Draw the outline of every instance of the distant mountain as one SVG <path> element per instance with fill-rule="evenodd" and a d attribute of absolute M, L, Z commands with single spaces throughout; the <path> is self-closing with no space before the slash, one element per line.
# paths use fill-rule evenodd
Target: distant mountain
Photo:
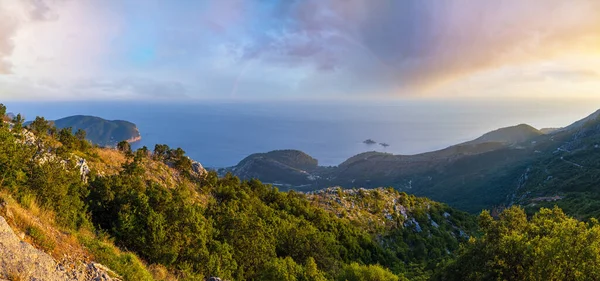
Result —
<path fill-rule="evenodd" d="M 529 125 L 525 124 L 520 124 L 520 125 L 509 127 L 503 128 L 487 133 L 480 137 L 465 144 L 477 144 L 489 142 L 499 142 L 507 144 L 514 144 L 521 143 L 544 134 L 544 133 Z"/>
<path fill-rule="evenodd" d="M 60 119 L 53 121 L 57 128 L 66 128 L 71 127 L 75 131 L 79 129 L 86 131 L 88 140 L 95 144 L 102 146 L 114 146 L 119 142 L 125 140 L 129 142 L 139 141 L 141 137 L 140 133 L 135 124 L 127 121 L 117 120 L 111 121 L 92 116 L 77 115 Z"/>
<path fill-rule="evenodd" d="M 278 150 L 265 153 L 258 153 L 250 155 L 241 161 L 234 168 L 221 170 L 224 172 L 231 172 L 243 178 L 259 178 L 263 181 L 270 183 L 293 183 L 305 181 L 312 171 L 318 168 L 318 161 L 312 157 L 305 153 L 297 150 Z"/>
<path fill-rule="evenodd" d="M 541 131 L 540 132 L 544 133 L 545 134 L 549 134 L 557 131 L 563 128 L 543 128 L 539 130 Z"/>
<path fill-rule="evenodd" d="M 525 141 L 529 141 L 543 135 L 539 130 L 527 125 L 520 125 L 512 127 L 504 128 L 486 134 L 475 140 L 448 147 L 441 150 L 413 155 L 394 155 L 389 153 L 375 152 L 368 152 L 359 154 L 348 159 L 336 167 L 322 167 L 316 166 L 316 160 L 312 161 L 310 165 L 301 167 L 292 165 L 273 156 L 282 153 L 278 151 L 252 155 L 243 160 L 236 166 L 221 170 L 221 172 L 230 172 L 242 178 L 257 178 L 263 181 L 273 183 L 281 187 L 305 191 L 336 185 L 347 187 L 366 187 L 371 188 L 383 186 L 391 186 L 401 189 L 411 189 L 413 180 L 405 178 L 441 169 L 464 158 L 509 148 L 518 152 L 519 144 Z M 314 159 L 300 151 L 287 150 L 286 153 L 292 154 L 301 159 Z"/>
<path fill-rule="evenodd" d="M 276 182 L 280 187 L 306 191 L 337 185 L 347 188 L 359 187 L 372 188 L 389 186 L 407 192 L 441 201 L 470 212 L 518 204 L 534 209 L 543 206 L 557 204 L 570 214 L 583 218 L 600 215 L 600 139 L 600 111 L 593 114 L 566 127 L 544 132 L 524 124 L 492 131 L 474 140 L 436 151 L 413 155 L 396 155 L 378 152 L 365 152 L 352 157 L 335 167 L 320 167 L 302 170 L 304 176 L 288 177 L 289 170 L 279 169 L 275 166 L 269 167 L 269 174 L 279 174 L 282 180 Z M 251 176 L 260 179 L 264 177 L 259 162 L 254 162 L 249 167 L 247 162 L 244 169 L 255 171 Z M 235 173 L 238 166 L 229 169 L 242 178 L 251 175 Z"/>

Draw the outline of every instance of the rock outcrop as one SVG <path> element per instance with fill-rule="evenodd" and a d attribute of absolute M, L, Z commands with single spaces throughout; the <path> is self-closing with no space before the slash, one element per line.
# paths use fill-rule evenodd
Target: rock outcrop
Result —
<path fill-rule="evenodd" d="M 202 164 L 196 161 L 192 160 L 192 171 L 195 175 L 199 177 L 202 176 L 207 173 L 206 169 L 202 166 Z"/>
<path fill-rule="evenodd" d="M 76 160 L 76 168 L 79 169 L 80 177 L 81 175 L 81 180 L 87 184 L 88 176 L 91 171 L 85 159 L 77 156 L 74 156 Z"/>
<path fill-rule="evenodd" d="M 0 216 L 0 280 L 18 280 L 79 281 L 87 280 L 100 281 L 118 280 L 110 277 L 107 269 L 103 266 L 96 263 L 86 263 L 80 262 L 73 266 L 67 266 L 57 262 L 53 257 L 23 241 L 17 236 L 2 216 Z M 75 268 L 72 270 L 67 270 L 67 268 Z"/>

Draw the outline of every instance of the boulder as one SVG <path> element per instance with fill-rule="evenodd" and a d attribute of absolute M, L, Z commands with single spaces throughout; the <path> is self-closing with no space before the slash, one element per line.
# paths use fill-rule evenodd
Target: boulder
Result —
<path fill-rule="evenodd" d="M 205 174 L 207 172 L 205 168 L 199 162 L 195 161 L 192 160 L 192 169 L 193 173 L 197 176 L 201 176 Z"/>

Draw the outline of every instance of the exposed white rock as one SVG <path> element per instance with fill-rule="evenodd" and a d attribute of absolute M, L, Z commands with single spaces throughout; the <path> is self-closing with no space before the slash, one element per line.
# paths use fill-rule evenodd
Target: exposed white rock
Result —
<path fill-rule="evenodd" d="M 192 170 L 195 174 L 197 176 L 201 176 L 207 173 L 206 169 L 200 163 L 196 161 L 192 160 Z"/>
<path fill-rule="evenodd" d="M 87 280 L 102 280 L 107 281 L 114 280 L 109 276 L 108 271 L 105 267 L 95 263 L 83 264 L 77 265 L 75 270 L 66 270 L 64 266 L 55 261 L 51 256 L 27 243 L 21 240 L 14 232 L 3 217 L 0 215 L 0 279 L 21 278 L 18 280 L 78 281 Z"/>

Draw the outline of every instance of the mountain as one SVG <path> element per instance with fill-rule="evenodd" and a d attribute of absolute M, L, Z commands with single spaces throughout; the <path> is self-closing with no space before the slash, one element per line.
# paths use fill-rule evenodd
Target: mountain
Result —
<path fill-rule="evenodd" d="M 119 142 L 125 140 L 129 142 L 139 141 L 141 138 L 139 131 L 135 124 L 127 121 L 117 120 L 111 121 L 92 116 L 77 115 L 59 119 L 54 121 L 54 125 L 58 128 L 66 128 L 71 127 L 75 132 L 79 129 L 86 131 L 86 138 L 93 143 L 102 146 L 114 146 Z"/>
<path fill-rule="evenodd" d="M 600 195 L 596 186 L 600 186 L 599 169 L 596 159 L 600 156 L 600 110 L 564 128 L 543 132 L 525 124 L 495 130 L 476 139 L 436 151 L 413 155 L 396 155 L 378 152 L 365 152 L 352 157 L 335 167 L 318 167 L 303 171 L 304 178 L 299 174 L 294 177 L 286 177 L 288 171 L 271 166 L 268 173 L 281 175 L 282 181 L 276 182 L 281 188 L 306 191 L 337 185 L 346 188 L 358 187 L 373 188 L 387 186 L 450 204 L 457 208 L 472 212 L 517 204 L 528 206 L 533 210 L 543 206 L 558 204 L 568 213 L 583 219 L 600 213 Z M 244 170 L 254 170 L 253 177 L 262 178 L 261 168 L 258 162 L 251 166 L 245 165 Z M 229 169 L 236 175 L 236 166 Z M 585 202 L 593 205 L 583 205 L 578 203 Z M 244 174 L 237 174 L 245 179 Z"/>
<path fill-rule="evenodd" d="M 279 150 L 266 153 L 261 153 L 253 154 L 240 161 L 233 172 L 237 175 L 243 178 L 256 178 L 260 177 L 262 181 L 272 183 L 303 181 L 311 171 L 315 170 L 318 166 L 318 161 L 305 153 L 295 150 Z"/>
<path fill-rule="evenodd" d="M 491 142 L 498 142 L 506 144 L 516 144 L 521 143 L 539 136 L 545 134 L 539 130 L 538 130 L 533 127 L 526 124 L 520 124 L 520 125 L 509 127 L 503 128 L 487 133 L 480 137 L 472 141 L 465 143 L 466 144 L 477 144 Z"/>
<path fill-rule="evenodd" d="M 265 165 L 264 161 L 251 161 L 243 160 L 236 166 L 222 170 L 222 172 L 230 172 L 242 178 L 256 178 L 270 182 L 282 187 L 305 191 L 336 185 L 347 187 L 365 187 L 372 188 L 382 186 L 390 186 L 403 190 L 413 192 L 412 187 L 423 177 L 431 181 L 431 177 L 425 174 L 438 171 L 455 170 L 451 173 L 461 173 L 463 168 L 459 165 L 454 167 L 453 163 L 462 163 L 461 159 L 470 159 L 475 156 L 485 155 L 491 159 L 497 158 L 491 152 L 501 153 L 509 158 L 501 161 L 506 161 L 515 157 L 520 158 L 521 154 L 525 153 L 524 147 L 531 143 L 523 143 L 543 136 L 543 133 L 528 125 L 519 125 L 512 127 L 504 128 L 486 134 L 477 139 L 436 151 L 413 155 L 396 155 L 379 152 L 365 152 L 352 157 L 335 167 L 318 167 L 312 166 L 300 168 L 292 168 L 274 158 L 268 158 L 269 165 Z M 307 158 L 311 157 L 298 150 L 293 153 Z M 248 158 L 255 159 L 255 155 Z"/>

